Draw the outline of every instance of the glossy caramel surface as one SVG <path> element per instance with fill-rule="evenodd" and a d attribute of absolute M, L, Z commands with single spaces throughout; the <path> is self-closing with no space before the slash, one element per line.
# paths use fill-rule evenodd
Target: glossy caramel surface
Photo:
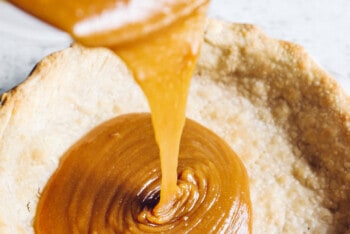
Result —
<path fill-rule="evenodd" d="M 114 118 L 97 127 L 69 149 L 63 157 L 59 168 L 51 178 L 42 194 L 38 208 L 35 223 L 35 229 L 37 233 L 71 233 L 121 233 L 130 232 L 134 233 L 147 232 L 188 233 L 188 232 L 201 233 L 219 232 L 248 233 L 251 223 L 251 212 L 247 176 L 244 166 L 228 145 L 217 136 L 209 130 L 191 120 L 187 120 L 182 136 L 179 156 L 178 179 L 178 185 L 185 195 L 171 208 L 172 217 L 161 225 L 151 221 L 158 218 L 152 215 L 152 208 L 158 203 L 161 175 L 160 168 L 159 151 L 155 140 L 150 114 L 129 114 Z"/>
<path fill-rule="evenodd" d="M 64 1 L 58 0 L 36 0 L 32 1 L 22 0 L 10 0 L 11 3 L 41 19 L 69 33 L 78 41 L 85 45 L 96 46 L 104 46 L 109 47 L 131 41 L 150 34 L 170 25 L 177 20 L 185 18 L 201 6 L 207 4 L 209 0 L 175 0 L 109 0 L 98 1 L 92 0 Z"/>

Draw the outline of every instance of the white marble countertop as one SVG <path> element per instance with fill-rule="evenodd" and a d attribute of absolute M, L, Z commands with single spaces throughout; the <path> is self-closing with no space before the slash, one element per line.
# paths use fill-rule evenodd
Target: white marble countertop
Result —
<path fill-rule="evenodd" d="M 260 27 L 269 35 L 273 37 L 294 42 L 303 46 L 316 61 L 337 80 L 350 94 L 350 0 L 335 0 L 331 1 L 321 0 L 283 0 L 212 0 L 209 12 L 209 16 L 232 22 L 252 23 Z M 0 93 L 9 89 L 24 79 L 38 61 L 48 54 L 69 46 L 71 39 L 67 34 L 60 32 L 45 24 L 27 15 L 8 3 L 0 0 Z"/>

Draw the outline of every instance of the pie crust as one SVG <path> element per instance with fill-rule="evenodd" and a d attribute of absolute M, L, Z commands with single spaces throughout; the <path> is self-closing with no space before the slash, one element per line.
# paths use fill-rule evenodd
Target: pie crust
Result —
<path fill-rule="evenodd" d="M 201 54 L 192 82 L 188 101 L 187 116 L 210 128 L 225 140 L 243 160 L 249 174 L 251 197 L 253 209 L 253 232 L 258 233 L 343 233 L 350 230 L 350 111 L 349 98 L 343 90 L 301 47 L 291 43 L 270 38 L 253 25 L 234 24 L 208 19 Z M 102 48 L 86 48 L 80 45 L 74 46 L 48 56 L 38 64 L 29 77 L 21 84 L 1 97 L 0 108 L 0 225 L 0 233 L 31 233 L 37 203 L 41 192 L 50 176 L 58 166 L 60 157 L 70 146 L 96 125 L 123 113 L 149 111 L 145 98 L 124 63 L 109 50 Z"/>

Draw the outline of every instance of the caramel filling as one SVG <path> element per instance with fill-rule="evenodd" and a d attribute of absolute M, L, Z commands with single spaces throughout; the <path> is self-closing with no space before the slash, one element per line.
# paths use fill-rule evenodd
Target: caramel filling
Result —
<path fill-rule="evenodd" d="M 49 233 L 53 230 L 57 233 L 90 233 L 161 232 L 170 231 L 174 233 L 182 233 L 194 231 L 201 233 L 217 232 L 248 233 L 250 225 L 250 207 L 247 176 L 244 166 L 228 145 L 208 129 L 190 120 L 186 121 L 181 140 L 178 171 L 178 185 L 181 196 L 173 205 L 170 216 L 159 222 L 159 217 L 153 213 L 153 209 L 159 200 L 159 195 L 161 175 L 160 166 L 159 149 L 155 141 L 150 114 L 129 114 L 114 118 L 95 128 L 66 152 L 59 167 L 50 180 L 41 197 L 35 222 L 35 228 L 38 233 Z"/>
<path fill-rule="evenodd" d="M 243 167 L 232 151 L 218 138 L 192 122 L 187 122 L 188 130 L 182 133 L 185 122 L 186 103 L 189 85 L 199 51 L 208 0 L 186 1 L 169 1 L 165 0 L 153 3 L 153 8 L 148 8 L 144 1 L 112 0 L 97 1 L 81 0 L 77 1 L 39 0 L 34 1 L 12 0 L 15 4 L 70 33 L 77 40 L 89 46 L 107 46 L 115 51 L 126 63 L 133 72 L 136 80 L 143 90 L 148 100 L 152 116 L 152 125 L 148 124 L 148 132 L 138 131 L 138 135 L 127 129 L 140 130 L 146 122 L 150 122 L 149 118 L 132 115 L 118 118 L 96 129 L 68 152 L 58 170 L 48 183 L 39 203 L 35 225 L 36 232 L 42 232 L 62 228 L 58 233 L 65 233 L 69 230 L 87 232 L 105 230 L 110 232 L 148 230 L 154 231 L 198 229 L 204 231 L 239 230 L 250 230 L 250 203 L 246 175 Z M 180 149 L 181 136 L 183 142 Z"/>

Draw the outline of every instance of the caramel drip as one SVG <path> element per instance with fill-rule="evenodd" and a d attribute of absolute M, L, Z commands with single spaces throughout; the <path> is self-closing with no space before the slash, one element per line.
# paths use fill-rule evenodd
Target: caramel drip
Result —
<path fill-rule="evenodd" d="M 115 50 L 123 59 L 134 72 L 134 76 L 144 92 L 148 100 L 152 115 L 152 121 L 155 132 L 156 141 L 160 149 L 161 165 L 162 177 L 160 202 L 155 211 L 160 216 L 166 217 L 167 207 L 172 205 L 180 196 L 177 185 L 177 164 L 181 134 L 185 120 L 185 113 L 188 90 L 199 50 L 199 43 L 202 37 L 204 14 L 204 9 L 198 9 L 189 19 L 177 22 L 169 27 L 140 41 L 120 47 Z M 170 50 L 167 45 L 172 45 Z"/>
<path fill-rule="evenodd" d="M 150 114 L 128 114 L 108 121 L 97 127 L 69 149 L 62 159 L 60 166 L 51 178 L 41 197 L 35 222 L 35 230 L 39 233 L 71 233 L 94 233 L 157 232 L 184 233 L 188 232 L 205 233 L 227 232 L 238 233 L 248 233 L 251 221 L 249 218 L 251 214 L 246 172 L 244 166 L 227 144 L 209 130 L 191 120 L 187 120 L 182 136 L 179 157 L 179 170 L 178 186 L 185 195 L 172 208 L 173 217 L 162 224 L 152 223 L 152 208 L 158 203 L 161 175 L 160 169 L 159 151 L 155 140 Z"/>

